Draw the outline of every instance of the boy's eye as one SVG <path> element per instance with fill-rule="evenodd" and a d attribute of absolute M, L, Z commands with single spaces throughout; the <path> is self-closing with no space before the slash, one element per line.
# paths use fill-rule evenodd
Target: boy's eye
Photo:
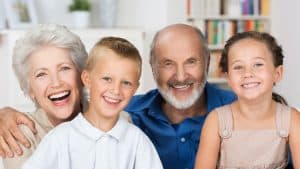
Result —
<path fill-rule="evenodd" d="M 255 62 L 254 67 L 260 67 L 264 65 L 263 63 L 256 63 Z"/>
<path fill-rule="evenodd" d="M 102 77 L 103 80 L 109 82 L 113 81 L 112 80 L 112 78 L 108 77 Z"/>
<path fill-rule="evenodd" d="M 124 85 L 129 87 L 133 85 L 131 82 L 127 81 L 123 81 L 123 83 Z"/>

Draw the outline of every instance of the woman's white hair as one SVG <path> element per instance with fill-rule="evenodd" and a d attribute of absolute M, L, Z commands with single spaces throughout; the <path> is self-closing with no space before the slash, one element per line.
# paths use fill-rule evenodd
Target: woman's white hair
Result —
<path fill-rule="evenodd" d="M 87 58 L 87 53 L 85 48 L 80 38 L 75 34 L 68 30 L 65 26 L 61 25 L 53 24 L 41 24 L 25 33 L 25 35 L 16 41 L 16 44 L 13 50 L 13 62 L 12 66 L 21 88 L 25 95 L 28 96 L 29 90 L 29 81 L 28 72 L 29 66 L 28 61 L 30 57 L 29 56 L 35 51 L 45 46 L 50 45 L 60 48 L 68 49 L 70 52 L 70 57 L 73 62 L 80 73 L 82 72 L 85 62 Z"/>

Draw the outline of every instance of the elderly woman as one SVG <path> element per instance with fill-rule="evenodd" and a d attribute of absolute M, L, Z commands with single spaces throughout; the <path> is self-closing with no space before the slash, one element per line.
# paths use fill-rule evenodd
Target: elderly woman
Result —
<path fill-rule="evenodd" d="M 16 169 L 21 167 L 23 163 L 33 152 L 46 133 L 54 127 L 63 122 L 71 120 L 74 117 L 82 110 L 81 97 L 81 91 L 82 85 L 80 79 L 80 74 L 84 65 L 87 55 L 85 48 L 79 37 L 63 26 L 52 24 L 45 24 L 31 30 L 16 42 L 13 53 L 13 68 L 22 90 L 26 96 L 30 97 L 36 106 L 36 111 L 29 115 L 31 119 L 35 122 L 35 126 L 37 130 L 37 135 L 33 134 L 31 130 L 24 125 L 19 126 L 31 144 L 31 149 L 24 148 L 22 156 L 16 156 L 12 158 L 3 159 L 5 169 Z"/>

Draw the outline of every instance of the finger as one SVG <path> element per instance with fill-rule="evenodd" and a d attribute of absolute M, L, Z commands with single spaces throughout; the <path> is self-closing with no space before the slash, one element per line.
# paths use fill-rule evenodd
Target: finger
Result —
<path fill-rule="evenodd" d="M 14 146 L 13 147 L 13 149 L 19 151 L 21 150 L 19 145 L 17 143 L 18 147 L 17 148 L 14 144 L 15 141 L 16 143 L 16 140 L 23 145 L 28 148 L 30 148 L 31 145 L 30 142 L 23 133 L 21 129 L 18 127 L 13 127 L 9 130 L 13 137 L 13 141 L 12 139 L 11 142 L 9 141 L 9 145 Z M 13 144 L 11 145 L 10 143 L 11 143 Z"/>
<path fill-rule="evenodd" d="M 5 156 L 12 158 L 13 157 L 13 153 L 10 149 L 4 138 L 1 136 L 0 137 L 0 143 L 1 147 L 3 150 L 5 154 Z"/>
<path fill-rule="evenodd" d="M 30 128 L 31 131 L 35 134 L 37 134 L 37 131 L 35 127 L 35 123 L 29 118 L 24 114 L 21 115 L 23 116 L 18 116 L 17 119 L 17 124 L 23 124 Z"/>
<path fill-rule="evenodd" d="M 6 157 L 5 151 L 3 150 L 1 146 L 0 147 L 0 157 L 3 159 L 7 158 Z M 1 144 L 1 143 L 0 142 L 0 144 Z"/>

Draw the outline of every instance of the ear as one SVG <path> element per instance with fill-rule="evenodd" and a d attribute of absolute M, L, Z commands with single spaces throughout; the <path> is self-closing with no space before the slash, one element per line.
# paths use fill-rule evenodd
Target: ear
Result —
<path fill-rule="evenodd" d="M 86 88 L 90 88 L 90 75 L 88 71 L 87 70 L 83 70 L 81 74 L 81 79 L 83 83 Z"/>
<path fill-rule="evenodd" d="M 274 79 L 275 77 L 274 82 L 277 83 L 282 80 L 283 74 L 283 65 L 281 65 L 275 68 L 275 76 Z"/>

